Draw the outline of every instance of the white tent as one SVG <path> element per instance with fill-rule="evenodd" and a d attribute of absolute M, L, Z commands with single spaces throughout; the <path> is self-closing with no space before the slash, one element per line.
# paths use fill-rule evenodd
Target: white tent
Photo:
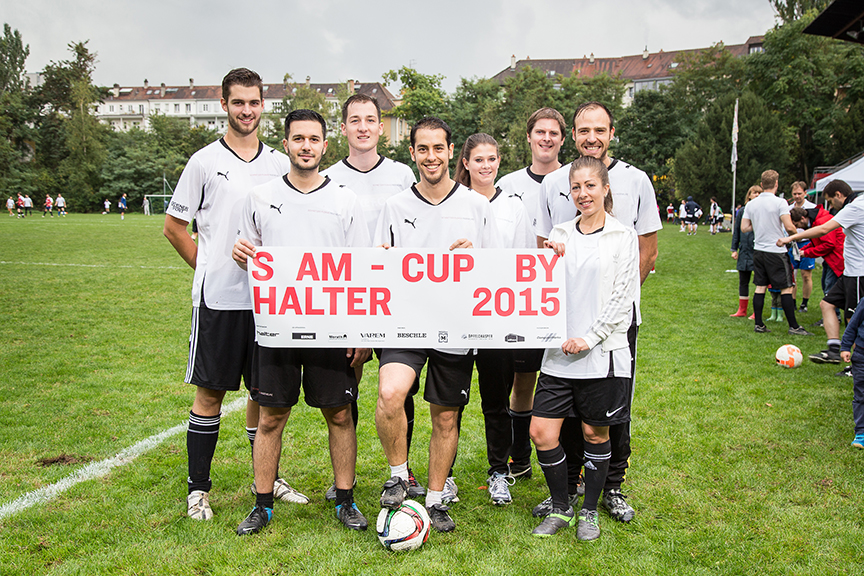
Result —
<path fill-rule="evenodd" d="M 850 186 L 853 191 L 864 191 L 864 156 L 862 158 L 848 166 L 817 181 L 815 188 L 818 191 L 822 191 L 829 182 L 836 179 L 843 180 Z"/>

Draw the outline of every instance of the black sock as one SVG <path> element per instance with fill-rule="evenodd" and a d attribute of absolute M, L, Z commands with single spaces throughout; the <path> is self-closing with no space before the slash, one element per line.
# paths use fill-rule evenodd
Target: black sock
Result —
<path fill-rule="evenodd" d="M 781 300 L 782 306 L 786 318 L 790 328 L 798 328 L 799 326 L 795 317 L 795 305 L 794 300 L 791 294 L 781 294 Z"/>
<path fill-rule="evenodd" d="M 343 504 L 350 504 L 353 500 L 353 488 L 343 490 L 338 488 L 336 490 L 336 497 L 335 504 L 337 507 Z"/>
<path fill-rule="evenodd" d="M 256 507 L 268 508 L 272 510 L 274 507 L 274 496 L 273 492 L 263 494 L 259 492 L 256 496 Z"/>
<path fill-rule="evenodd" d="M 802 307 L 807 307 L 809 299 L 810 298 L 803 298 L 802 296 Z"/>
<path fill-rule="evenodd" d="M 404 406 L 407 422 L 407 431 L 406 436 L 407 444 L 407 448 L 406 452 L 410 455 L 410 450 L 414 427 L 415 409 L 413 396 L 409 394 L 406 398 Z"/>
<path fill-rule="evenodd" d="M 755 320 L 755 325 L 758 326 L 764 325 L 762 317 L 762 312 L 764 307 L 765 297 L 765 293 L 755 293 L 753 299 L 753 304 Z"/>
<path fill-rule="evenodd" d="M 584 456 L 585 460 L 584 472 L 585 480 L 585 495 L 582 508 L 589 510 L 596 510 L 598 501 L 606 480 L 611 456 L 611 441 L 607 440 L 606 442 L 598 444 L 590 444 L 586 439 L 585 444 L 585 452 Z"/>
<path fill-rule="evenodd" d="M 210 469 L 218 438 L 221 414 L 208 417 L 197 415 L 190 411 L 190 417 L 187 432 L 188 475 L 188 488 L 190 493 L 195 490 L 209 491 L 212 484 L 210 477 Z"/>
<path fill-rule="evenodd" d="M 518 464 L 522 466 L 530 464 L 531 448 L 529 433 L 532 411 L 518 412 L 510 410 L 512 433 L 513 442 L 511 450 L 511 454 L 514 464 Z"/>
<path fill-rule="evenodd" d="M 828 344 L 828 350 L 839 354 L 840 350 L 840 344 Z"/>
<path fill-rule="evenodd" d="M 560 444 L 553 449 L 544 451 L 537 449 L 538 460 L 543 471 L 549 488 L 552 499 L 552 508 L 558 510 L 566 510 L 570 507 L 568 499 L 568 487 L 567 483 L 568 479 L 566 456 L 563 449 Z"/>

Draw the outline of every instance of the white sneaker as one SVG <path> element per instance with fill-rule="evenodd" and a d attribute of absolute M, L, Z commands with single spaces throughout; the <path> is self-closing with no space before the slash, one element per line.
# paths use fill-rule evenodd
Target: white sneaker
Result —
<path fill-rule="evenodd" d="M 274 484 L 273 491 L 274 499 L 278 499 L 287 502 L 304 505 L 310 502 L 309 498 L 292 487 L 282 478 L 277 478 Z M 257 494 L 255 483 L 253 482 L 251 488 L 252 494 Z"/>
<path fill-rule="evenodd" d="M 201 490 L 197 490 L 188 494 L 187 499 L 187 515 L 191 518 L 197 520 L 210 520 L 213 516 L 213 512 L 209 504 L 209 493 Z"/>
<path fill-rule="evenodd" d="M 445 504 L 459 502 L 460 500 L 458 496 L 458 487 L 455 482 L 454 478 L 451 476 L 446 479 L 444 487 L 442 494 L 442 502 Z"/>
<path fill-rule="evenodd" d="M 487 479 L 488 491 L 494 505 L 504 505 L 512 503 L 512 498 L 508 487 L 516 482 L 510 477 L 499 472 L 495 472 Z"/>

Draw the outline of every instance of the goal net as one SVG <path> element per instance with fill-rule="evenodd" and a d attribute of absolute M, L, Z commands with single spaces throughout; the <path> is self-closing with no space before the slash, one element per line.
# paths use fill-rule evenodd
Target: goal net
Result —
<path fill-rule="evenodd" d="M 161 214 L 165 213 L 172 197 L 172 195 L 158 194 L 151 194 L 144 197 L 149 203 L 149 213 L 152 215 Z"/>

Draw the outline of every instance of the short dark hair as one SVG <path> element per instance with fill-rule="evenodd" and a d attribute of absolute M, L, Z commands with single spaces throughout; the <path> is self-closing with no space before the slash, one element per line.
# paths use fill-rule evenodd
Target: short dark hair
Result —
<path fill-rule="evenodd" d="M 342 107 L 342 121 L 344 124 L 347 120 L 349 106 L 353 104 L 360 104 L 369 102 L 373 103 L 376 109 L 376 113 L 379 121 L 381 120 L 381 109 L 377 99 L 371 97 L 365 94 L 355 93 L 348 98 L 344 103 Z"/>
<path fill-rule="evenodd" d="M 804 209 L 799 207 L 795 207 L 790 210 L 790 217 L 793 223 L 797 223 L 802 221 L 803 219 L 808 217 L 807 211 Z"/>
<path fill-rule="evenodd" d="M 430 116 L 426 116 L 417 122 L 412 128 L 410 134 L 410 143 L 413 148 L 414 145 L 416 132 L 421 129 L 431 130 L 435 130 L 439 129 L 445 131 L 447 145 L 450 146 L 452 142 L 452 131 L 448 124 L 438 117 Z"/>
<path fill-rule="evenodd" d="M 327 129 L 325 120 L 320 113 L 307 109 L 298 109 L 290 112 L 285 119 L 285 138 L 288 139 L 290 130 L 290 126 L 292 122 L 301 121 L 316 121 L 320 123 L 322 128 L 322 137 L 326 139 Z"/>
<path fill-rule="evenodd" d="M 486 144 L 493 145 L 496 150 L 496 154 L 498 154 L 499 148 L 498 142 L 491 136 L 485 133 L 475 133 L 467 138 L 462 148 L 459 158 L 457 162 L 455 180 L 471 189 L 471 179 L 469 170 L 465 168 L 463 160 L 468 160 L 473 149 L 482 144 Z"/>
<path fill-rule="evenodd" d="M 853 192 L 850 185 L 843 180 L 835 179 L 828 183 L 825 187 L 823 191 L 826 197 L 832 198 L 839 193 L 846 197 L 850 196 Z"/>
<path fill-rule="evenodd" d="M 230 71 L 222 80 L 222 99 L 228 101 L 230 94 L 230 90 L 233 85 L 238 85 L 246 87 L 258 87 L 261 99 L 263 100 L 263 83 L 261 77 L 255 72 L 246 68 L 238 68 Z"/>
<path fill-rule="evenodd" d="M 563 115 L 556 109 L 549 107 L 545 107 L 536 111 L 528 118 L 527 125 L 527 133 L 531 134 L 536 123 L 541 119 L 551 119 L 557 121 L 561 129 L 562 137 L 566 135 L 567 126 Z"/>
<path fill-rule="evenodd" d="M 569 172 L 568 181 L 577 170 L 584 169 L 588 169 L 594 172 L 600 179 L 603 186 L 609 186 L 609 175 L 608 170 L 604 163 L 600 160 L 590 156 L 580 156 L 573 161 Z M 613 203 L 611 190 L 605 194 L 604 201 L 604 211 L 612 215 Z M 568 183 L 568 188 L 571 186 Z"/>
<path fill-rule="evenodd" d="M 609 123 L 610 131 L 614 126 L 613 115 L 607 106 L 600 102 L 596 101 L 590 101 L 580 105 L 574 112 L 572 120 L 572 126 L 575 127 L 575 121 L 578 116 L 585 111 L 598 108 L 604 110 L 607 114 L 609 118 Z"/>

